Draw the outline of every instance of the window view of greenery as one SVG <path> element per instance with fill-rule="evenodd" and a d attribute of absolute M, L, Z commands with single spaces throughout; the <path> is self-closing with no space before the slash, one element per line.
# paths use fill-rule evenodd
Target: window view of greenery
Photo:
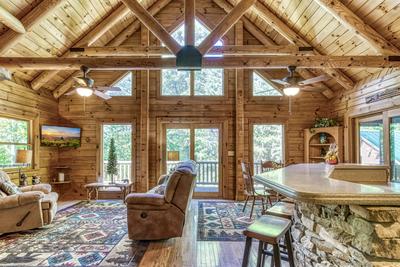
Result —
<path fill-rule="evenodd" d="M 282 96 L 282 94 L 273 86 L 271 82 L 267 81 L 257 73 L 258 72 L 253 71 L 253 95 L 256 96 Z"/>
<path fill-rule="evenodd" d="M 400 117 L 394 117 L 391 119 L 390 126 L 390 153 L 391 169 L 392 181 L 396 182 L 400 182 Z"/>
<path fill-rule="evenodd" d="M 198 174 L 196 180 L 196 191 L 204 191 L 211 192 L 218 191 L 219 177 L 219 128 L 199 128 L 195 129 L 194 136 L 195 134 L 194 147 L 195 159 L 198 164 Z"/>
<path fill-rule="evenodd" d="M 111 179 L 106 173 L 106 168 L 108 160 L 109 150 L 111 138 L 114 138 L 115 145 L 118 165 L 117 163 L 118 174 L 116 181 L 121 181 L 125 179 L 131 180 L 132 156 L 132 128 L 131 124 L 103 124 L 103 180 L 110 183 Z"/>
<path fill-rule="evenodd" d="M 177 129 L 175 128 L 170 128 L 166 130 L 166 146 L 167 152 L 170 151 L 178 151 L 179 153 L 179 161 L 182 161 L 190 159 L 190 129 L 186 128 Z M 169 161 L 167 157 L 167 162 Z"/>
<path fill-rule="evenodd" d="M 272 161 L 280 163 L 283 162 L 283 150 L 284 146 L 283 141 L 283 125 L 265 124 L 257 124 L 253 126 L 253 152 L 254 172 L 258 174 L 261 170 L 261 161 Z"/>
<path fill-rule="evenodd" d="M 365 122 L 361 122 L 359 125 L 360 150 L 360 163 L 377 164 L 383 164 L 384 160 L 383 153 L 383 120 L 377 120 L 375 121 Z"/>
<path fill-rule="evenodd" d="M 29 135 L 29 123 L 28 121 L 12 119 L 1 117 L 0 118 L 0 168 L 5 168 L 19 166 L 15 163 L 16 155 L 16 151 L 19 149 L 28 149 Z"/>
<path fill-rule="evenodd" d="M 113 86 L 118 87 L 122 90 L 120 91 L 110 91 L 106 92 L 107 95 L 114 96 L 130 96 L 132 95 L 133 79 L 133 75 L 131 71 L 129 71 L 129 72 L 113 85 Z"/>
<path fill-rule="evenodd" d="M 200 71 L 178 71 L 175 69 L 170 70 L 161 70 L 162 77 L 161 82 L 161 94 L 167 96 L 190 96 L 192 91 L 194 91 L 194 95 L 205 96 L 219 96 L 223 95 L 223 69 L 204 69 Z M 210 32 L 209 30 L 196 20 L 195 25 L 195 45 L 199 45 Z M 183 25 L 171 34 L 172 36 L 179 44 L 184 45 L 184 25 Z M 194 79 L 194 87 L 191 91 L 191 79 Z M 216 45 L 222 45 L 222 41 L 218 41 Z"/>

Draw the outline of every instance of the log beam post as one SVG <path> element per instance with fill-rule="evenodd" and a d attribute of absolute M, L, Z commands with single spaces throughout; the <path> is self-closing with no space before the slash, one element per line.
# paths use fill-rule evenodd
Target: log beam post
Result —
<path fill-rule="evenodd" d="M 25 28 L 21 21 L 1 6 L 0 7 L 0 22 L 2 23 L 14 31 L 18 33 L 23 34 L 26 32 Z"/>

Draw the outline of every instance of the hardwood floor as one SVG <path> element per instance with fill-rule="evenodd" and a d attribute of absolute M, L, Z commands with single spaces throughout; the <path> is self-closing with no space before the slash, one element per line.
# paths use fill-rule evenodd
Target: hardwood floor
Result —
<path fill-rule="evenodd" d="M 151 242 L 140 264 L 140 267 L 170 267 L 174 266 L 179 267 L 230 267 L 241 266 L 244 249 L 244 242 L 197 241 L 198 200 L 193 199 L 191 204 L 190 209 L 182 238 L 176 238 L 160 241 Z M 256 266 L 256 257 L 258 242 L 254 241 L 252 247 L 249 266 Z M 59 210 L 67 207 L 76 203 L 78 201 L 63 201 L 58 203 Z M 270 265 L 270 258 L 268 258 L 265 267 Z M 288 266 L 285 261 L 282 266 Z"/>

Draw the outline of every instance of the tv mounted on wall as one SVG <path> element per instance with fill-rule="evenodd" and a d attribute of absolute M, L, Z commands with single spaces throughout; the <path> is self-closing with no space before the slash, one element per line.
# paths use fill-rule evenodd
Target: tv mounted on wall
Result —
<path fill-rule="evenodd" d="M 41 125 L 41 146 L 60 147 L 69 147 L 76 148 L 81 145 L 81 128 L 67 127 L 59 126 L 45 125 Z"/>

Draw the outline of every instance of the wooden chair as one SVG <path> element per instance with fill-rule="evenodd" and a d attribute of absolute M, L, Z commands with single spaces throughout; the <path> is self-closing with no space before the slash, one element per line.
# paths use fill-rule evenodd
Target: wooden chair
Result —
<path fill-rule="evenodd" d="M 282 168 L 285 166 L 283 165 L 285 164 L 272 161 L 261 161 L 260 164 L 261 168 L 261 172 L 266 172 Z M 270 195 L 274 196 L 276 201 L 280 201 L 281 200 L 281 196 L 278 193 L 267 187 L 265 187 L 266 193 L 267 191 Z"/>
<path fill-rule="evenodd" d="M 255 203 L 256 204 L 256 199 L 260 199 L 262 204 L 263 212 L 266 210 L 266 205 L 265 201 L 268 200 L 268 201 L 272 207 L 272 202 L 270 196 L 270 194 L 264 190 L 256 190 L 254 186 L 254 181 L 253 177 L 251 173 L 250 165 L 248 163 L 242 162 L 241 165 L 243 178 L 244 180 L 244 192 L 246 196 L 245 204 L 243 208 L 243 212 L 245 211 L 247 204 L 248 200 L 252 197 L 252 204 L 251 208 L 250 217 L 251 219 L 253 212 Z"/>

